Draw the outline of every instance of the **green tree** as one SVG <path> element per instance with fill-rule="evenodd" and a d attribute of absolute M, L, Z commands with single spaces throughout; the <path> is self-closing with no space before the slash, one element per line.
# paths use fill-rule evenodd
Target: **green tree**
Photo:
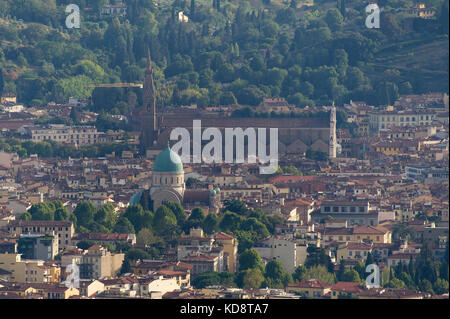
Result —
<path fill-rule="evenodd" d="M 203 221 L 202 226 L 203 231 L 207 234 L 209 235 L 219 230 L 219 218 L 215 213 L 211 212 L 212 213 L 209 213 Z"/>
<path fill-rule="evenodd" d="M 94 221 L 94 217 L 97 210 L 95 206 L 90 202 L 82 201 L 83 202 L 79 202 L 73 213 L 76 217 L 78 226 L 82 226 L 85 227 Z"/>
<path fill-rule="evenodd" d="M 77 247 L 81 249 L 86 250 L 88 249 L 95 244 L 95 242 L 88 240 L 82 240 L 78 242 Z"/>
<path fill-rule="evenodd" d="M 353 269 L 349 270 L 348 270 L 343 273 L 341 279 L 339 280 L 346 282 L 361 282 L 361 279 L 357 271 Z"/>
<path fill-rule="evenodd" d="M 374 260 L 372 254 L 369 252 L 368 251 L 367 257 L 365 263 L 366 268 L 368 267 L 366 266 L 373 264 L 374 262 Z"/>
<path fill-rule="evenodd" d="M 336 278 L 335 274 L 328 272 L 327 268 L 322 265 L 317 265 L 319 266 L 314 266 L 308 269 L 305 275 L 305 280 L 314 279 L 324 282 L 332 284 L 336 282 Z"/>
<path fill-rule="evenodd" d="M 439 22 L 441 26 L 441 29 L 442 33 L 447 34 L 449 33 L 449 0 L 444 0 L 442 3 L 441 9 L 441 13 L 439 17 Z"/>
<path fill-rule="evenodd" d="M 32 205 L 28 212 L 32 215 L 32 220 L 54 220 L 55 216 L 55 209 L 54 205 L 50 202 L 43 202 Z"/>
<path fill-rule="evenodd" d="M 149 245 L 155 243 L 157 240 L 155 236 L 150 229 L 146 228 L 141 228 L 136 237 L 136 243 L 144 245 Z"/>
<path fill-rule="evenodd" d="M 449 282 L 446 280 L 440 278 L 434 283 L 433 287 L 433 291 L 437 294 L 440 295 L 445 293 L 449 293 Z"/>
<path fill-rule="evenodd" d="M 220 284 L 220 280 L 219 273 L 215 272 L 208 272 L 200 274 L 193 279 L 192 284 L 196 289 L 201 289 L 205 287 L 214 285 L 218 285 Z"/>
<path fill-rule="evenodd" d="M 0 69 L 0 97 L 2 96 L 4 88 L 4 82 L 3 69 Z"/>
<path fill-rule="evenodd" d="M 138 260 L 149 259 L 151 256 L 145 251 L 141 249 L 137 248 L 131 248 L 126 252 L 125 257 L 125 259 L 134 261 Z"/>
<path fill-rule="evenodd" d="M 167 206 L 174 214 L 176 218 L 178 226 L 183 227 L 183 226 L 186 221 L 187 214 L 180 203 L 170 202 L 164 204 Z"/>
<path fill-rule="evenodd" d="M 253 217 L 250 217 L 243 221 L 240 228 L 241 230 L 253 232 L 257 234 L 258 234 L 258 238 L 264 238 L 269 236 L 270 234 L 265 225 L 257 219 Z"/>
<path fill-rule="evenodd" d="M 165 205 L 161 205 L 157 210 L 154 217 L 153 224 L 153 229 L 158 233 L 156 234 L 162 235 L 167 234 L 170 229 L 171 231 L 172 227 L 170 226 L 175 226 L 177 225 L 177 221 L 176 217 L 172 211 L 166 206 Z"/>
<path fill-rule="evenodd" d="M 122 268 L 121 266 L 120 274 L 122 274 L 131 273 L 132 269 L 131 271 L 131 264 L 129 260 L 130 259 L 124 259 L 122 263 Z"/>
<path fill-rule="evenodd" d="M 292 282 L 292 276 L 285 271 L 284 266 L 279 260 L 272 260 L 267 263 L 265 270 L 265 277 L 269 287 L 277 287 L 284 288 L 288 284 Z"/>
<path fill-rule="evenodd" d="M 132 224 L 127 218 L 122 216 L 123 217 L 120 217 L 114 227 L 113 231 L 116 233 L 124 233 L 126 234 L 135 233 L 135 230 Z"/>
<path fill-rule="evenodd" d="M 134 205 L 130 205 L 123 216 L 127 218 L 130 221 L 134 228 L 136 232 L 138 232 L 143 228 L 152 228 L 153 216 L 150 211 L 145 211 L 140 204 L 136 204 Z"/>
<path fill-rule="evenodd" d="M 249 269 L 245 270 L 243 278 L 243 288 L 246 289 L 259 289 L 264 281 L 264 277 L 260 269 L 258 268 L 252 268 L 254 269 Z"/>
<path fill-rule="evenodd" d="M 24 213 L 20 216 L 20 218 L 18 219 L 26 221 L 30 221 L 32 220 L 32 216 L 28 211 Z"/>
<path fill-rule="evenodd" d="M 243 218 L 237 214 L 233 212 L 227 211 L 223 216 L 220 222 L 220 229 L 225 232 L 232 232 L 237 229 L 239 229 L 242 222 L 243 222 Z"/>
<path fill-rule="evenodd" d="M 220 97 L 220 104 L 223 105 L 233 105 L 237 103 L 236 97 L 234 96 L 233 92 L 229 91 L 226 91 L 222 93 Z"/>
<path fill-rule="evenodd" d="M 294 281 L 296 282 L 300 282 L 305 280 L 307 272 L 307 268 L 303 265 L 299 265 L 295 270 L 293 275 L 292 276 Z"/>
<path fill-rule="evenodd" d="M 103 226 L 110 231 L 112 230 L 116 222 L 116 217 L 115 213 L 114 206 L 110 204 L 107 204 L 98 209 L 94 217 L 95 222 L 96 222 Z"/>
<path fill-rule="evenodd" d="M 390 288 L 402 289 L 406 288 L 406 287 L 405 283 L 401 280 L 397 278 L 393 278 L 393 279 L 389 281 L 385 287 Z"/>
<path fill-rule="evenodd" d="M 264 267 L 262 263 L 261 258 L 259 254 L 256 250 L 252 249 L 246 249 L 239 257 L 239 269 L 242 271 L 249 269 L 258 268 L 262 270 L 264 269 Z"/>
<path fill-rule="evenodd" d="M 397 17 L 394 14 L 390 13 L 381 13 L 380 21 L 380 25 L 382 25 L 381 31 L 386 35 L 390 37 L 394 37 L 399 35 L 403 33 L 403 31 L 399 25 L 397 21 Z"/>
<path fill-rule="evenodd" d="M 325 15 L 325 20 L 329 27 L 332 31 L 339 31 L 342 27 L 343 21 L 343 17 L 341 13 L 338 9 L 334 8 L 328 10 L 326 16 Z"/>
<path fill-rule="evenodd" d="M 433 286 L 429 280 L 425 279 L 424 279 L 420 282 L 419 287 L 420 291 L 429 293 L 434 295 Z"/>
<path fill-rule="evenodd" d="M 313 246 L 309 246 L 307 249 L 308 254 L 305 262 L 305 266 L 308 268 L 315 266 L 323 265 L 330 273 L 334 272 L 334 266 L 332 262 L 331 263 L 331 258 L 325 253 L 325 249 L 318 247 Z"/>
<path fill-rule="evenodd" d="M 54 219 L 55 220 L 68 220 L 69 218 L 69 213 L 66 207 L 60 207 L 55 210 Z"/>

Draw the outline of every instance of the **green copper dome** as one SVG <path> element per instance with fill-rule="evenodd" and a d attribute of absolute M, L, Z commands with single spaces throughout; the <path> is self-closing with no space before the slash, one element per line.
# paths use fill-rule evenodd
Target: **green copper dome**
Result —
<path fill-rule="evenodd" d="M 130 199 L 129 204 L 130 205 L 140 204 L 140 200 L 142 196 L 142 191 L 138 192 L 132 195 Z"/>
<path fill-rule="evenodd" d="M 183 167 L 181 159 L 178 154 L 177 154 L 171 150 L 168 143 L 166 148 L 156 157 L 154 164 L 153 171 L 156 172 L 168 172 L 172 173 L 183 172 Z"/>

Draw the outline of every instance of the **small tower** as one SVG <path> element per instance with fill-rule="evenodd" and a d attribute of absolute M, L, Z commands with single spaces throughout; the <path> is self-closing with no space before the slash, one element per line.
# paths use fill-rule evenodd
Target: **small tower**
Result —
<path fill-rule="evenodd" d="M 329 158 L 336 158 L 336 145 L 337 141 L 336 136 L 336 109 L 333 100 L 333 102 L 330 114 L 330 132 L 329 151 Z"/>

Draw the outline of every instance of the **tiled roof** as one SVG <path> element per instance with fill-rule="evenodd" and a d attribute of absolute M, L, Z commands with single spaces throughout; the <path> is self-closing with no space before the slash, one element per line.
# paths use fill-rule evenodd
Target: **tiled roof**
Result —
<path fill-rule="evenodd" d="M 36 220 L 29 221 L 21 220 L 15 220 L 10 222 L 9 226 L 12 227 L 19 227 L 48 226 L 54 226 L 69 227 L 73 224 L 72 223 L 71 221 L 56 221 Z"/>
<path fill-rule="evenodd" d="M 293 288 L 319 288 L 324 289 L 332 287 L 332 285 L 315 279 L 311 279 L 309 280 L 308 280 L 293 284 L 289 284 L 288 287 Z"/>
<path fill-rule="evenodd" d="M 232 239 L 236 238 L 235 236 L 221 232 L 219 234 L 218 232 L 215 236 L 216 239 Z"/>
<path fill-rule="evenodd" d="M 78 233 L 74 236 L 73 240 L 84 240 L 82 239 L 90 240 L 94 240 L 109 241 L 107 240 L 116 241 L 123 241 L 128 239 L 128 234 L 110 233 Z"/>
<path fill-rule="evenodd" d="M 338 282 L 331 287 L 332 290 L 338 291 L 355 293 L 356 292 L 360 292 L 364 291 L 364 287 L 361 283 L 355 282 L 345 282 L 341 281 L 339 282 Z"/>
<path fill-rule="evenodd" d="M 372 245 L 368 245 L 363 243 L 350 243 L 352 242 L 348 243 L 347 248 L 349 250 L 372 250 Z"/>
<path fill-rule="evenodd" d="M 361 225 L 353 228 L 354 235 L 355 234 L 378 234 L 382 235 L 388 232 L 389 231 L 385 228 L 380 226 L 371 226 Z"/>

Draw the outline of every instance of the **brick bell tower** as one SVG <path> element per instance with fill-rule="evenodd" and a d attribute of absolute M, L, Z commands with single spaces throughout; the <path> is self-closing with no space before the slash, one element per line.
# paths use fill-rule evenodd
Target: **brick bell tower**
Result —
<path fill-rule="evenodd" d="M 155 88 L 153 78 L 153 71 L 151 63 L 150 50 L 149 48 L 147 60 L 148 60 L 143 87 L 143 109 L 141 121 L 141 136 L 140 140 L 141 148 L 144 153 L 148 148 L 153 146 L 158 136 L 158 128 L 156 116 L 156 101 Z"/>

